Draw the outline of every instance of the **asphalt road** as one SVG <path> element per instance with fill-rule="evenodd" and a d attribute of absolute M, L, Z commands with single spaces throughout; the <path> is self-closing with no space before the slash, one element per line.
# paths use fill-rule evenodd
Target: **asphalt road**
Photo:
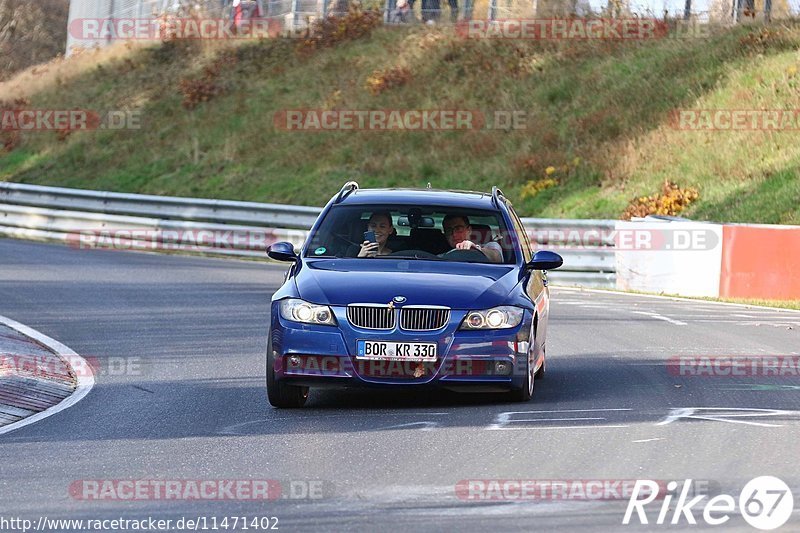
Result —
<path fill-rule="evenodd" d="M 313 391 L 306 409 L 277 411 L 268 406 L 264 390 L 264 354 L 270 295 L 282 282 L 283 270 L 273 264 L 108 251 L 81 251 L 59 246 L 0 239 L 0 312 L 66 344 L 84 357 L 95 357 L 101 368 L 94 390 L 76 406 L 0 438 L 0 518 L 115 518 L 278 517 L 280 530 L 373 530 L 387 527 L 425 530 L 462 529 L 609 531 L 670 528 L 653 525 L 660 504 L 653 503 L 649 527 L 620 525 L 628 500 L 532 499 L 469 500 L 455 487 L 463 480 L 691 480 L 736 497 L 749 479 L 769 474 L 782 478 L 799 498 L 800 379 L 796 376 L 679 376 L 668 363 L 677 357 L 800 355 L 800 313 L 553 288 L 548 346 L 548 372 L 528 404 L 507 403 L 502 396 L 407 392 Z M 273 501 L 82 500 L 69 492 L 77 480 L 273 480 L 299 487 L 310 480 L 322 482 L 320 499 L 281 498 Z M 754 531 L 739 515 L 735 515 L 720 529 Z M 800 530 L 800 499 L 784 530 Z M 693 513 L 704 531 L 701 508 Z"/>

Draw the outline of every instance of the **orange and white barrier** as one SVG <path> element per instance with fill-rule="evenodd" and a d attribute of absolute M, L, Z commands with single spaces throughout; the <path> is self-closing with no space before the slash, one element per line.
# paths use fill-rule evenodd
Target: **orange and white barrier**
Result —
<path fill-rule="evenodd" d="M 615 258 L 618 289 L 692 296 L 765 299 L 800 299 L 800 226 L 717 224 L 678 220 L 663 220 L 647 218 L 641 221 L 621 221 L 616 224 Z"/>
<path fill-rule="evenodd" d="M 792 299 L 800 299 L 800 226 L 754 225 L 724 225 L 723 232 L 722 257 L 719 296 L 733 298 Z"/>

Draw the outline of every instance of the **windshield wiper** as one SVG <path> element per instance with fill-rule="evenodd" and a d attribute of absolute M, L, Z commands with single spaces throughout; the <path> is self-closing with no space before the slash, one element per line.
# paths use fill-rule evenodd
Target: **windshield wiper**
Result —
<path fill-rule="evenodd" d="M 447 261 L 441 257 L 433 256 L 422 256 L 415 254 L 413 256 L 409 255 L 396 255 L 388 254 L 390 255 L 375 256 L 374 258 L 390 259 L 407 260 L 424 260 L 443 261 Z"/>

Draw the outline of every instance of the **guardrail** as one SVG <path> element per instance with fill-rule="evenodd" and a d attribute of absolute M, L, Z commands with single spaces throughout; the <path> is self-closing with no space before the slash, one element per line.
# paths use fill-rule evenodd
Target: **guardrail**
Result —
<path fill-rule="evenodd" d="M 312 207 L 210 199 L 202 199 L 108 192 L 1 182 L 0 187 L 0 203 L 50 208 L 64 210 L 182 220 L 275 227 L 282 228 L 309 229 L 322 210 Z"/>
<path fill-rule="evenodd" d="M 104 239 L 113 238 L 113 248 L 138 250 L 159 249 L 188 251 L 209 254 L 265 258 L 264 247 L 278 241 L 290 241 L 298 248 L 305 239 L 308 230 L 320 212 L 321 208 L 263 203 L 119 193 L 0 182 L 0 235 L 24 239 L 63 242 L 81 248 L 110 245 Z M 613 288 L 616 279 L 613 234 L 615 221 L 526 218 L 522 220 L 535 246 L 555 250 L 564 257 L 564 268 L 548 273 L 552 283 Z M 588 239 L 589 245 L 574 246 Z"/>

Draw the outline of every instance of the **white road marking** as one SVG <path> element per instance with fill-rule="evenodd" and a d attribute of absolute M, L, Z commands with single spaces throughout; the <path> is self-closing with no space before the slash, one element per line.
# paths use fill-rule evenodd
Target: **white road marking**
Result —
<path fill-rule="evenodd" d="M 691 419 L 732 423 L 757 426 L 762 427 L 783 427 L 783 424 L 777 424 L 763 423 L 741 420 L 732 420 L 738 418 L 748 418 L 787 415 L 796 415 L 800 414 L 799 412 L 793 411 L 770 409 L 748 408 L 707 408 L 691 407 L 689 408 L 681 408 L 671 409 L 669 415 L 664 419 L 656 424 L 658 426 L 666 425 L 681 419 Z M 714 411 L 723 411 L 723 413 L 714 413 Z"/>
<path fill-rule="evenodd" d="M 785 328 L 790 327 L 790 328 L 797 327 L 800 323 L 796 322 L 788 323 L 787 322 L 779 323 L 768 321 L 773 319 L 765 319 L 758 321 L 739 322 L 738 325 L 754 326 L 762 326 L 781 327 Z"/>
<path fill-rule="evenodd" d="M 652 318 L 665 321 L 671 323 L 675 325 L 684 326 L 689 325 L 685 322 L 681 321 L 670 318 L 656 313 L 643 311 L 633 311 L 633 313 L 648 316 Z"/>
<path fill-rule="evenodd" d="M 95 384 L 95 377 L 91 365 L 75 352 L 63 344 L 25 325 L 4 316 L 0 315 L 0 322 L 24 335 L 33 339 L 50 349 L 63 359 L 68 366 L 72 367 L 71 363 L 78 362 L 82 368 L 81 372 L 77 373 L 77 385 L 75 391 L 59 403 L 33 415 L 0 428 L 0 435 L 11 432 L 60 412 L 74 405 L 86 396 Z"/>
<path fill-rule="evenodd" d="M 533 430 L 538 431 L 556 429 L 556 430 L 567 429 L 594 429 L 617 428 L 626 428 L 630 426 L 626 425 L 594 425 L 586 426 L 588 425 L 562 426 L 554 426 L 540 425 L 542 426 L 528 427 L 515 427 L 495 428 L 487 427 L 486 430 L 501 430 L 505 431 L 512 430 Z"/>
<path fill-rule="evenodd" d="M 440 427 L 439 423 L 432 421 L 420 421 L 418 422 L 414 422 L 389 426 L 381 427 L 375 429 L 384 430 L 408 428 L 421 426 L 419 429 L 422 431 L 431 431 L 435 428 Z"/>
<path fill-rule="evenodd" d="M 489 425 L 484 429 L 489 430 L 526 429 L 533 429 L 530 427 L 507 427 L 511 424 L 522 423 L 556 421 L 566 421 L 607 420 L 603 417 L 580 417 L 558 418 L 513 418 L 514 415 L 548 414 L 561 413 L 583 413 L 625 411 L 629 411 L 632 409 L 622 408 L 610 408 L 606 409 L 600 408 L 598 409 L 581 409 L 561 410 L 539 411 L 535 410 L 525 411 L 502 412 L 497 414 L 493 423 Z M 626 426 L 616 426 L 601 425 L 597 426 L 568 426 L 571 427 L 628 427 Z M 552 429 L 562 429 L 562 427 L 556 427 L 540 425 L 535 427 L 538 429 L 545 428 Z"/>
<path fill-rule="evenodd" d="M 552 303 L 555 305 L 570 305 L 583 307 L 590 308 L 613 308 L 613 304 L 599 303 L 580 301 L 566 301 L 554 300 Z"/>
<path fill-rule="evenodd" d="M 695 314 L 697 313 L 680 313 L 681 318 L 688 319 L 723 320 L 740 321 L 742 317 L 732 314 L 730 315 L 715 313 Z M 798 316 L 765 315 L 748 317 L 752 319 L 769 320 L 798 321 Z M 680 312 L 677 309 L 676 312 Z"/>
<path fill-rule="evenodd" d="M 528 411 L 506 412 L 509 414 L 518 414 L 547 413 L 570 412 L 591 412 L 614 411 L 630 411 L 633 409 L 627 408 L 597 408 L 595 409 L 577 409 L 555 410 L 545 410 L 535 411 L 537 410 Z M 505 412 L 500 414 L 506 414 Z"/>
<path fill-rule="evenodd" d="M 749 391 L 800 391 L 800 385 L 767 384 L 743 384 L 741 385 L 737 385 L 725 387 L 721 387 L 720 390 Z"/>
<path fill-rule="evenodd" d="M 514 422 L 527 422 L 550 421 L 560 421 L 583 420 L 607 420 L 603 417 L 571 417 L 569 418 L 542 418 L 520 419 L 514 420 Z"/>
<path fill-rule="evenodd" d="M 643 439 L 631 441 L 634 443 L 644 443 L 656 441 L 665 440 L 664 438 L 651 438 L 647 439 Z"/>
<path fill-rule="evenodd" d="M 753 312 L 758 312 L 766 310 L 787 313 L 800 313 L 800 310 L 738 303 L 701 300 L 677 296 L 666 296 L 660 295 L 635 293 L 620 291 L 562 286 L 551 284 L 549 285 L 557 292 L 584 293 L 599 294 L 609 296 L 617 295 L 631 297 L 637 297 L 678 302 L 688 302 L 696 304 L 695 308 L 699 309 L 703 306 L 714 309 L 714 306 L 722 306 L 735 307 Z"/>
<path fill-rule="evenodd" d="M 377 412 L 369 412 L 365 413 L 359 412 L 355 412 L 347 414 L 321 414 L 301 415 L 289 417 L 273 417 L 243 422 L 224 427 L 216 434 L 223 435 L 246 435 L 237 431 L 241 429 L 254 424 L 267 424 L 273 421 L 279 421 L 290 420 L 294 421 L 311 420 L 321 418 L 350 418 L 356 420 L 362 420 L 366 417 L 371 416 L 380 416 L 384 417 L 399 416 L 446 416 L 450 414 L 449 412 L 388 412 L 381 411 Z"/>

